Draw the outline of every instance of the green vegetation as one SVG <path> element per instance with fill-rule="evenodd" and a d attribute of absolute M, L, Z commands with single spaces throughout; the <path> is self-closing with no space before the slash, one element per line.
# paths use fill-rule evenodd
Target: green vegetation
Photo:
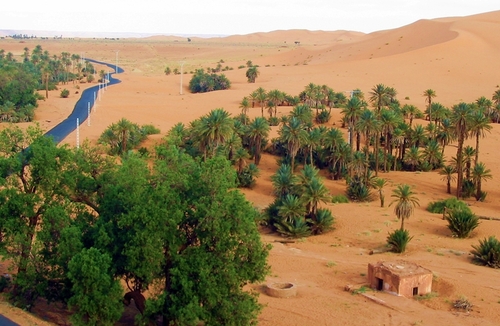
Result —
<path fill-rule="evenodd" d="M 443 214 L 445 211 L 445 207 L 447 211 L 458 210 L 464 211 L 471 212 L 471 211 L 468 205 L 463 201 L 456 199 L 456 197 L 450 197 L 450 198 L 440 201 L 430 202 L 427 207 L 427 211 L 437 214 Z"/>
<path fill-rule="evenodd" d="M 445 217 L 448 223 L 448 227 L 454 236 L 460 238 L 466 238 L 470 236 L 471 232 L 479 226 L 479 220 L 476 215 L 469 211 L 459 210 L 455 209 L 455 210 L 448 211 Z"/>
<path fill-rule="evenodd" d="M 11 295 L 13 303 L 29 310 L 39 297 L 73 306 L 73 324 L 111 324 L 118 319 L 123 308 L 121 280 L 125 280 L 130 289 L 141 291 L 151 290 L 142 321 L 154 321 L 160 316 L 165 324 L 192 324 L 202 321 L 207 324 L 229 324 L 246 325 L 255 323 L 260 306 L 255 295 L 242 289 L 245 284 L 262 281 L 268 271 L 266 260 L 269 248 L 262 243 L 256 226 L 257 212 L 236 188 L 236 173 L 227 159 L 215 153 L 203 160 L 196 159 L 169 141 L 160 144 L 147 160 L 131 150 L 119 159 L 107 157 L 86 143 L 78 149 L 57 145 L 37 128 L 31 127 L 24 131 L 13 126 L 0 131 L 0 215 L 1 255 L 11 260 L 15 275 Z M 220 145 L 218 138 L 210 141 L 210 146 Z"/>
<path fill-rule="evenodd" d="M 140 145 L 140 143 L 146 139 L 148 135 L 157 134 L 161 131 L 152 125 L 147 125 L 140 127 L 136 124 L 131 122 L 124 118 L 122 119 L 108 127 L 101 135 L 98 140 L 99 143 L 105 145 L 108 149 L 108 154 L 113 155 L 122 155 L 128 151 L 135 148 Z"/>
<path fill-rule="evenodd" d="M 258 66 L 252 66 L 247 69 L 246 74 L 245 74 L 249 83 L 255 83 L 256 78 L 258 77 L 260 73 L 257 67 Z"/>
<path fill-rule="evenodd" d="M 473 245 L 473 250 L 471 250 L 471 253 L 474 257 L 474 259 L 477 263 L 494 268 L 500 268 L 500 242 L 495 236 L 491 236 L 483 240 L 479 240 L 479 245 Z"/>
<path fill-rule="evenodd" d="M 332 203 L 349 203 L 349 199 L 344 195 L 334 195 L 336 196 L 332 196 Z"/>
<path fill-rule="evenodd" d="M 408 230 L 397 229 L 388 235 L 387 240 L 388 245 L 390 246 L 392 251 L 397 253 L 401 253 L 405 252 L 407 244 L 410 242 L 413 237 L 410 237 L 409 232 Z"/>
<path fill-rule="evenodd" d="M 61 98 L 67 98 L 69 96 L 70 92 L 69 90 L 65 89 L 63 89 L 60 94 Z"/>
<path fill-rule="evenodd" d="M 192 93 L 201 93 L 213 91 L 229 89 L 231 85 L 230 81 L 226 78 L 224 74 L 218 75 L 214 73 L 205 73 L 203 69 L 197 69 L 191 79 L 189 83 L 189 88 Z"/>

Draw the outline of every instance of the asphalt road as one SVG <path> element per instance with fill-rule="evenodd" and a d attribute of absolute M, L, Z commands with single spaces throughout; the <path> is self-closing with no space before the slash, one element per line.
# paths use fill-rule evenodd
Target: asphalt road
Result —
<path fill-rule="evenodd" d="M 77 118 L 81 126 L 88 118 L 88 112 L 89 104 L 90 102 L 90 110 L 92 110 L 94 106 L 94 95 L 98 99 L 99 84 L 83 91 L 71 114 L 64 120 L 46 133 L 45 135 L 52 137 L 57 144 L 61 142 L 65 138 L 77 128 Z M 115 65 L 86 58 L 87 61 L 105 65 L 113 69 L 114 73 L 110 73 L 108 86 L 120 83 L 121 81 L 113 77 L 114 74 L 119 73 L 124 73 L 123 69 Z"/>
<path fill-rule="evenodd" d="M 9 319 L 4 316 L 0 314 L 0 326 L 20 326 L 19 324 L 15 323 Z"/>

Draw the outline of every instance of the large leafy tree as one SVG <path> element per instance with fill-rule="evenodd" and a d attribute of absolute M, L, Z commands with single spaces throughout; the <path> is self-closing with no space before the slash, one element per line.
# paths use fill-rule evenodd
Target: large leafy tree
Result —
<path fill-rule="evenodd" d="M 241 325 L 254 323 L 259 307 L 255 295 L 241 289 L 245 284 L 262 280 L 267 271 L 266 259 L 268 250 L 261 242 L 255 223 L 256 212 L 239 191 L 235 190 L 235 172 L 226 159 L 220 156 L 199 162 L 174 147 L 161 146 L 152 173 L 146 163 L 133 156 L 127 158 L 113 182 L 108 183 L 102 200 L 97 245 L 114 258 L 115 276 L 125 277 L 137 289 L 144 290 L 149 287 L 152 291 L 146 305 L 145 316 L 155 320 L 155 315 L 163 315 L 163 325 L 180 324 L 193 324 L 202 321 L 207 324 Z"/>

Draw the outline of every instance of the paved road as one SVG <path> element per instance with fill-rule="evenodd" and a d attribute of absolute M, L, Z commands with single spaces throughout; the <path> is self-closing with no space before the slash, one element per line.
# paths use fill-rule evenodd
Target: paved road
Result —
<path fill-rule="evenodd" d="M 18 324 L 13 322 L 4 316 L 0 314 L 0 326 L 21 326 Z"/>
<path fill-rule="evenodd" d="M 76 129 L 77 121 L 77 117 L 79 120 L 80 125 L 84 123 L 88 117 L 88 108 L 89 102 L 92 111 L 94 104 L 94 92 L 97 100 L 99 88 L 99 84 L 83 91 L 71 114 L 64 120 L 46 133 L 45 135 L 53 137 L 53 138 L 56 143 L 60 143 L 65 138 Z M 124 73 L 123 69 L 115 65 L 86 58 L 85 60 L 96 63 L 105 65 L 113 69 L 115 71 L 110 74 L 108 86 L 122 82 L 120 80 L 113 77 L 114 74 L 119 73 Z"/>

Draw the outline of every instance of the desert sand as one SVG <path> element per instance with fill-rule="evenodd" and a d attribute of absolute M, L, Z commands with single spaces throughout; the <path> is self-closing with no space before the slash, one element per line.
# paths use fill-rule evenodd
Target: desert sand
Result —
<path fill-rule="evenodd" d="M 163 133 L 150 138 L 146 145 L 153 145 L 177 122 L 187 123 L 216 108 L 223 108 L 233 115 L 240 113 L 239 102 L 257 88 L 278 89 L 296 96 L 309 83 L 326 84 L 338 92 L 359 88 L 366 94 L 378 83 L 394 87 L 402 104 L 412 104 L 425 110 L 423 91 L 430 88 L 436 91 L 435 101 L 449 107 L 462 101 L 471 102 L 482 96 L 490 98 L 500 83 L 500 11 L 466 17 L 422 20 L 401 28 L 368 34 L 345 31 L 332 32 L 293 30 L 209 39 L 193 38 L 190 43 L 185 38 L 168 37 L 110 40 L 97 39 L 27 40 L 22 44 L 13 40 L 0 40 L 0 47 L 21 56 L 24 46 L 32 49 L 38 44 L 51 53 L 70 52 L 94 59 L 114 63 L 118 52 L 118 63 L 126 72 L 117 76 L 123 83 L 107 88 L 93 110 L 90 126 L 82 124 L 79 137 L 95 142 L 106 127 L 124 117 L 138 124 L 154 124 Z M 440 216 L 426 212 L 428 202 L 447 198 L 445 183 L 437 171 L 429 172 L 392 172 L 379 174 L 391 184 L 385 191 L 388 203 L 392 188 L 401 183 L 411 184 L 421 203 L 405 226 L 414 237 L 403 255 L 388 253 L 369 255 L 369 251 L 384 246 L 387 234 L 399 226 L 392 207 L 381 208 L 379 202 L 328 205 L 336 219 L 335 231 L 286 244 L 275 242 L 280 237 L 262 230 L 262 240 L 273 245 L 269 258 L 271 272 L 264 283 L 251 287 L 261 293 L 259 300 L 264 306 L 259 318 L 259 325 L 498 325 L 500 317 L 500 271 L 471 264 L 470 246 L 490 235 L 500 236 L 500 222 L 483 220 L 470 239 L 454 239 Z M 367 264 L 373 261 L 401 259 L 419 264 L 433 271 L 435 296 L 425 300 L 407 299 L 384 293 L 369 292 L 388 303 L 386 307 L 342 290 L 348 283 L 357 288 L 367 284 Z M 480 160 L 491 170 L 494 177 L 482 186 L 488 195 L 484 202 L 468 201 L 474 213 L 484 216 L 500 217 L 500 172 L 498 144 L 500 140 L 500 124 L 493 124 L 493 129 L 481 142 Z M 179 62 L 184 61 L 184 72 L 190 72 L 198 68 L 215 67 L 220 60 L 233 69 L 224 73 L 232 83 L 231 90 L 192 95 L 188 90 L 189 74 L 184 75 L 181 96 L 179 75 L 164 75 L 165 66 L 181 69 Z M 36 110 L 36 120 L 47 131 L 68 115 L 79 96 L 73 84 L 67 84 L 72 93 L 69 99 L 59 98 L 57 90 Z M 274 200 L 270 177 L 277 169 L 276 158 L 265 154 L 260 165 L 261 174 L 253 190 L 242 190 L 257 208 L 263 208 Z M 62 322 L 61 314 L 50 308 L 37 309 L 40 319 L 2 303 L 0 313 L 23 325 L 49 325 Z M 299 295 L 286 299 L 268 297 L 263 290 L 263 284 L 276 281 L 296 283 Z M 245 70 L 236 68 L 249 60 L 260 66 L 260 74 L 255 84 L 246 83 Z M 475 305 L 470 313 L 453 310 L 450 303 L 462 296 L 466 297 Z M 345 181 L 324 180 L 332 195 L 345 193 Z M 333 109 L 333 119 L 326 126 L 340 126 L 340 109 Z M 456 154 L 456 144 L 451 144 L 445 152 L 447 160 Z M 73 146 L 76 142 L 76 134 L 71 134 L 62 142 Z M 287 114 L 291 108 L 279 107 L 277 116 Z M 260 116 L 260 107 L 249 111 L 251 117 Z M 413 123 L 427 124 L 423 119 Z"/>

